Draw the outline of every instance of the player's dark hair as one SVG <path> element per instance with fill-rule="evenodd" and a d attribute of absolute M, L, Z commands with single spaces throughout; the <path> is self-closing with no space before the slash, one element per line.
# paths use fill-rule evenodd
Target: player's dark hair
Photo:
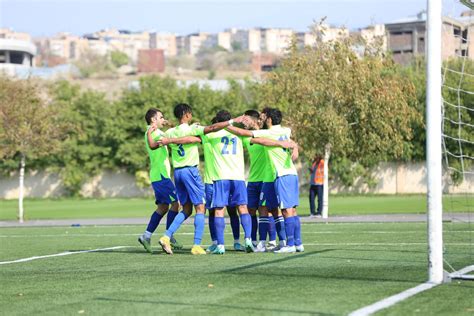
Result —
<path fill-rule="evenodd" d="M 277 125 L 281 124 L 282 118 L 282 113 L 280 110 L 276 109 L 269 109 L 271 110 L 267 113 L 267 117 L 271 119 L 272 123 L 272 125 Z"/>
<path fill-rule="evenodd" d="M 151 108 L 146 112 L 145 117 L 146 122 L 149 126 L 151 123 L 151 119 L 158 113 L 162 113 L 159 109 L 155 108 Z"/>
<path fill-rule="evenodd" d="M 211 124 L 214 124 L 218 122 L 216 117 L 213 117 L 211 121 Z"/>
<path fill-rule="evenodd" d="M 180 103 L 176 105 L 174 109 L 174 116 L 179 120 L 187 113 L 192 113 L 192 109 L 191 106 L 185 103 Z"/>
<path fill-rule="evenodd" d="M 268 116 L 268 113 L 273 109 L 269 107 L 266 107 L 262 109 L 261 113 L 263 113 Z"/>
<path fill-rule="evenodd" d="M 232 118 L 230 113 L 228 111 L 224 110 L 219 110 L 221 111 L 217 112 L 215 117 L 217 122 L 222 122 L 230 120 Z"/>
<path fill-rule="evenodd" d="M 258 111 L 254 110 L 248 110 L 246 111 L 245 111 L 244 115 L 249 116 L 254 118 L 259 119 L 260 113 Z"/>

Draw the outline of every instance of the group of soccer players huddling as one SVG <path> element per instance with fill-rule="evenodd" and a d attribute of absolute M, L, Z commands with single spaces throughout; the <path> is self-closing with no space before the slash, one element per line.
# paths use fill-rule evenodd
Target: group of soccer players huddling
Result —
<path fill-rule="evenodd" d="M 282 114 L 278 109 L 266 108 L 260 113 L 255 110 L 247 110 L 244 115 L 232 119 L 229 112 L 222 110 L 217 113 L 209 126 L 190 124 L 193 118 L 192 109 L 188 104 L 181 103 L 175 106 L 174 115 L 180 124 L 164 132 L 161 130 L 167 123 L 161 111 L 155 108 L 149 109 L 144 117 L 148 126 L 145 136 L 146 147 L 150 158 L 150 179 L 155 195 L 156 211 L 153 212 L 145 232 L 137 238 L 147 251 L 151 253 L 151 237 L 162 219 L 166 215 L 166 231 L 158 241 L 165 253 L 172 254 L 174 249 L 182 249 L 182 245 L 174 238 L 174 234 L 195 208 L 194 225 L 194 244 L 190 253 L 197 255 L 209 253 L 214 254 L 224 254 L 225 207 L 229 215 L 234 238 L 234 249 L 238 251 L 288 253 L 303 252 L 300 221 L 296 211 L 299 193 L 297 172 L 293 162 L 298 156 L 298 145 L 290 140 L 291 130 L 281 126 Z M 204 250 L 201 245 L 205 224 L 205 210 L 209 210 L 209 229 L 213 245 Z M 199 143 L 203 146 L 205 164 L 203 181 L 199 171 Z M 250 163 L 249 174 L 246 185 L 245 177 L 244 146 L 247 150 Z M 174 171 L 174 185 L 171 179 L 171 170 L 168 147 L 171 151 L 171 158 Z M 244 232 L 244 244 L 239 243 L 240 223 Z M 257 243 L 257 230 L 260 239 Z M 275 243 L 278 234 L 279 244 Z M 178 212 L 180 204 L 183 211 Z M 270 238 L 267 244 L 267 234 Z M 234 123 L 244 128 L 239 128 Z"/>

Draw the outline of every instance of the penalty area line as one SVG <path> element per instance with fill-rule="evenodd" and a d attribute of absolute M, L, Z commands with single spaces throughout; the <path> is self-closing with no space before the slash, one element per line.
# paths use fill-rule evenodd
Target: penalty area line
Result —
<path fill-rule="evenodd" d="M 89 250 L 73 251 L 68 251 L 60 253 L 48 255 L 41 256 L 37 256 L 9 261 L 4 261 L 0 262 L 0 265 L 16 263 L 27 262 L 35 260 L 49 258 L 54 257 L 58 257 L 71 255 L 84 253 L 97 252 L 108 250 L 112 250 L 126 248 L 131 247 L 129 246 L 114 246 L 116 247 L 101 248 Z"/>
<path fill-rule="evenodd" d="M 349 316 L 363 316 L 370 315 L 383 309 L 387 308 L 396 304 L 410 297 L 439 285 L 434 283 L 427 282 L 397 294 L 384 299 L 375 303 L 354 311 L 349 314 Z"/>

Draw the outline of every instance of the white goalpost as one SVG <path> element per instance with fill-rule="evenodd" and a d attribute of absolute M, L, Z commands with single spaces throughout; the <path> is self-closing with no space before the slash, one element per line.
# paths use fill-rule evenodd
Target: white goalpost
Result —
<path fill-rule="evenodd" d="M 450 28 L 443 31 L 443 0 L 427 0 L 427 18 L 426 31 L 427 35 L 426 58 L 426 125 L 427 208 L 428 250 L 428 266 L 429 282 L 433 284 L 439 284 L 455 278 L 460 279 L 474 279 L 470 274 L 474 269 L 474 265 L 466 266 L 456 271 L 448 262 L 445 255 L 447 244 L 443 237 L 443 159 L 445 163 L 447 172 L 456 172 L 461 181 L 465 179 L 466 174 L 474 173 L 471 163 L 474 159 L 470 146 L 474 145 L 474 126 L 471 120 L 474 113 L 474 104 L 464 104 L 470 98 L 461 98 L 461 94 L 468 96 L 474 95 L 474 84 L 467 80 L 474 78 L 474 74 L 465 72 L 466 61 L 474 52 L 469 52 L 469 37 L 469 31 L 474 32 L 473 14 L 471 10 L 463 30 L 447 22 Z M 443 42 L 447 33 L 453 35 L 460 46 L 452 60 L 461 64 L 460 69 L 448 69 L 445 65 L 443 77 L 443 46 L 448 44 Z M 452 0 L 458 6 L 464 5 L 465 10 L 474 9 L 474 0 Z M 453 87 L 445 82 L 448 77 L 453 81 L 453 77 L 447 76 L 447 72 L 457 76 L 455 80 L 457 86 Z M 457 102 L 453 102 L 443 99 L 444 94 L 450 93 L 456 95 Z M 472 189 L 467 188 L 466 205 L 472 205 L 471 198 L 473 194 Z M 465 233 L 472 233 L 470 226 L 471 221 L 469 211 L 473 208 L 469 206 L 466 224 L 469 225 Z M 454 124 L 454 128 L 447 128 L 447 124 Z M 446 272 L 445 267 L 450 267 L 451 273 Z M 473 246 L 468 244 L 467 251 Z"/>
<path fill-rule="evenodd" d="M 441 53 L 441 25 L 442 21 L 441 0 L 428 0 L 427 7 L 427 45 L 426 54 L 427 66 L 426 115 L 427 126 L 426 124 L 427 145 L 426 153 L 427 177 L 428 230 L 429 270 L 429 281 L 438 284 L 443 282 L 443 238 L 442 215 L 442 145 L 441 141 L 442 137 L 441 111 L 442 93 L 441 95 L 442 79 L 441 70 L 442 66 Z"/>

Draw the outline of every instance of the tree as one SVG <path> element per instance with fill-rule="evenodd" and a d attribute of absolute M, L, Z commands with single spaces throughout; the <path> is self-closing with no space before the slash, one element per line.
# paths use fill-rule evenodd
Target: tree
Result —
<path fill-rule="evenodd" d="M 130 62 L 129 61 L 128 55 L 120 51 L 112 51 L 110 55 L 111 61 L 114 66 L 118 68 L 122 66 L 126 65 Z"/>
<path fill-rule="evenodd" d="M 309 160 L 317 153 L 329 158 L 330 153 L 337 160 L 345 159 L 352 164 L 350 170 L 361 169 L 368 170 L 380 162 L 395 158 L 400 158 L 407 154 L 406 149 L 412 137 L 412 122 L 421 120 L 421 116 L 411 104 L 416 101 L 414 86 L 402 76 L 398 68 L 391 59 L 384 56 L 377 47 L 367 46 L 362 56 L 358 56 L 353 49 L 353 40 L 348 38 L 328 42 L 318 41 L 314 47 L 307 47 L 302 50 L 297 49 L 296 41 L 293 41 L 288 53 L 282 60 L 279 69 L 269 74 L 264 84 L 260 103 L 281 108 L 286 114 L 287 123 L 293 127 L 294 135 L 303 148 L 303 155 Z"/>
<path fill-rule="evenodd" d="M 85 181 L 91 176 L 97 175 L 105 169 L 114 169 L 120 165 L 117 155 L 119 144 L 126 141 L 124 132 L 121 128 L 117 104 L 107 101 L 104 94 L 90 90 L 81 92 L 78 86 L 72 85 L 65 81 L 59 81 L 52 88 L 53 103 L 58 107 L 62 108 L 61 119 L 71 128 L 65 134 L 66 138 L 62 144 L 60 154 L 49 161 L 58 170 L 65 187 L 70 195 L 78 195 Z"/>
<path fill-rule="evenodd" d="M 19 205 L 18 218 L 20 222 L 24 222 L 23 196 L 24 198 L 24 177 L 26 162 L 27 159 L 33 159 L 52 155 L 58 150 L 62 136 L 61 122 L 59 120 L 58 109 L 45 102 L 37 86 L 29 81 L 15 81 L 5 78 L 0 78 L 0 158 L 16 158 L 19 162 Z"/>

